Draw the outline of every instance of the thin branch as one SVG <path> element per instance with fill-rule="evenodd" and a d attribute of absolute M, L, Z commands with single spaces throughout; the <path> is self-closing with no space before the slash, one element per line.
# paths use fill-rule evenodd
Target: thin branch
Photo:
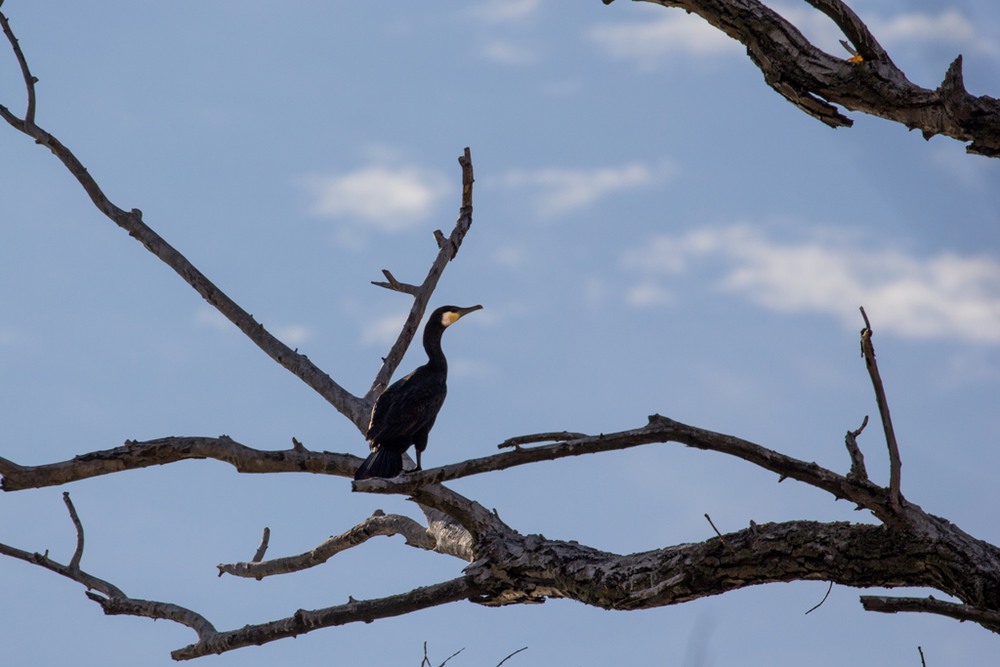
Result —
<path fill-rule="evenodd" d="M 3 27 L 22 67 L 29 90 L 28 111 L 24 120 L 17 118 L 4 107 L 0 107 L 0 115 L 13 127 L 47 148 L 59 159 L 83 188 L 100 212 L 142 244 L 175 272 L 217 310 L 240 329 L 250 340 L 275 361 L 301 379 L 362 430 L 367 424 L 368 415 L 362 400 L 349 393 L 305 356 L 290 348 L 265 329 L 263 325 L 214 284 L 182 254 L 143 221 L 141 211 L 135 208 L 127 212 L 113 203 L 77 157 L 55 137 L 34 123 L 34 104 L 33 79 L 27 72 L 27 64 L 5 17 Z"/>
<path fill-rule="evenodd" d="M 364 399 L 364 405 L 370 408 L 376 398 L 387 386 L 415 335 L 425 312 L 430 299 L 447 264 L 456 256 L 465 236 L 471 227 L 473 210 L 472 199 L 474 178 L 470 147 L 466 147 L 462 156 L 458 158 L 462 173 L 462 201 L 457 221 L 449 237 L 443 241 L 444 237 L 439 231 L 434 232 L 438 241 L 439 251 L 424 280 L 419 286 L 406 285 L 397 281 L 386 269 L 382 273 L 388 278 L 390 284 L 372 283 L 385 287 L 414 295 L 414 301 L 400 333 L 384 361 Z"/>
<path fill-rule="evenodd" d="M 262 561 L 264 556 L 265 555 L 269 545 L 270 531 L 269 527 L 264 527 L 261 542 L 257 550 L 251 560 L 254 563 L 258 563 Z"/>
<path fill-rule="evenodd" d="M 556 442 L 576 439 L 588 437 L 587 434 L 564 431 L 558 432 L 548 432 L 518 436 L 510 438 L 497 445 L 497 449 L 503 449 L 512 447 L 517 448 L 524 444 L 543 442 Z"/>
<path fill-rule="evenodd" d="M 500 667 L 508 660 L 519 653 L 525 651 L 529 647 L 525 646 L 513 652 L 507 656 L 499 663 L 498 663 L 497 667 Z"/>
<path fill-rule="evenodd" d="M 477 590 L 465 576 L 430 586 L 415 589 L 406 593 L 378 599 L 362 601 L 352 600 L 346 604 L 314 610 L 299 610 L 290 617 L 257 625 L 248 625 L 236 630 L 216 633 L 196 643 L 172 652 L 171 656 L 176 660 L 185 660 L 253 645 L 260 645 L 284 638 L 297 636 L 321 628 L 357 622 L 371 622 L 379 619 L 403 615 L 416 611 L 467 599 L 477 594 Z"/>
<path fill-rule="evenodd" d="M 933 597 L 921 598 L 907 597 L 861 596 L 860 600 L 865 610 L 886 613 L 913 612 L 931 613 L 945 616 L 961 621 L 972 621 L 1000 635 L 1000 613 L 975 606 L 938 600 Z"/>
<path fill-rule="evenodd" d="M 25 115 L 23 121 L 26 126 L 33 126 L 35 118 L 36 94 L 35 85 L 39 80 L 30 73 L 28 64 L 17 39 L 12 30 L 6 16 L 0 11 L 0 23 L 18 62 L 26 88 L 26 94 L 27 102 Z"/>
<path fill-rule="evenodd" d="M 63 498 L 75 528 L 77 537 L 77 544 L 69 565 L 70 571 L 79 571 L 84 549 L 84 532 L 82 523 L 75 509 L 68 492 L 63 492 Z"/>
<path fill-rule="evenodd" d="M 382 287 L 388 289 L 414 295 L 418 292 L 419 287 L 406 283 L 402 283 L 395 278 L 389 270 L 383 268 L 382 272 L 388 282 L 372 281 L 373 285 Z"/>
<path fill-rule="evenodd" d="M 921 661 L 921 665 L 922 667 L 926 667 L 926 663 L 922 647 L 918 646 L 918 650 L 920 657 Z"/>
<path fill-rule="evenodd" d="M 264 577 L 301 571 L 324 563 L 338 553 L 359 545 L 376 536 L 403 535 L 408 545 L 428 550 L 434 550 L 436 542 L 428 533 L 426 528 L 408 517 L 397 515 L 387 515 L 378 509 L 371 517 L 344 533 L 331 537 L 310 551 L 301 554 L 259 562 L 256 558 L 251 562 L 218 565 L 219 575 L 226 574 L 260 580 Z"/>
<path fill-rule="evenodd" d="M 732 550 L 732 547 L 728 543 L 723 535 L 721 534 L 708 513 L 703 514 L 723 544 L 726 548 Z"/>
<path fill-rule="evenodd" d="M 351 455 L 313 451 L 300 448 L 281 450 L 260 450 L 251 448 L 225 436 L 215 437 L 170 437 L 144 441 L 127 441 L 120 447 L 88 453 L 63 462 L 33 466 L 25 466 L 0 458 L 0 488 L 6 491 L 55 486 L 92 477 L 191 459 L 214 459 L 228 463 L 243 473 L 304 472 L 351 477 L 362 459 Z"/>
<path fill-rule="evenodd" d="M 832 580 L 829 584 L 828 589 L 821 601 L 807 611 L 806 611 L 804 615 L 807 615 L 814 611 L 823 605 L 829 596 L 832 590 L 833 583 Z"/>
<path fill-rule="evenodd" d="M 88 597 L 101 605 L 107 614 L 122 613 L 137 616 L 174 621 L 193 629 L 201 640 L 215 633 L 215 629 L 210 622 L 198 613 L 175 604 L 134 599 L 128 597 L 121 589 L 107 581 L 90 574 L 79 567 L 79 561 L 82 554 L 82 526 L 69 498 L 68 494 L 64 494 L 64 500 L 69 508 L 77 530 L 78 544 L 70 565 L 64 565 L 48 557 L 47 553 L 31 553 L 0 543 L 0 553 L 46 569 L 83 585 L 88 589 L 86 593 Z"/>
<path fill-rule="evenodd" d="M 805 0 L 811 5 L 828 16 L 840 29 L 857 50 L 857 54 L 867 61 L 884 60 L 892 63 L 887 53 L 857 14 L 841 0 Z"/>
<path fill-rule="evenodd" d="M 889 501 L 892 508 L 897 514 L 901 512 L 902 507 L 901 484 L 901 460 L 883 384 L 878 369 L 872 339 L 873 332 L 866 312 L 862 306 L 860 310 L 865 323 L 865 328 L 861 330 L 861 348 L 874 390 L 882 422 L 889 454 L 890 468 Z"/>

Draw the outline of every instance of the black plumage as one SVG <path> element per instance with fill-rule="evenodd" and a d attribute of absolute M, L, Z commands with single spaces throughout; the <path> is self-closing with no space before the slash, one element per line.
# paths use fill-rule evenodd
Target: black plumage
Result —
<path fill-rule="evenodd" d="M 417 470 L 421 470 L 421 455 L 427 445 L 428 435 L 444 402 L 447 391 L 447 362 L 441 347 L 441 339 L 445 329 L 466 314 L 483 308 L 478 305 L 466 308 L 445 306 L 436 309 L 429 318 L 423 333 L 423 345 L 428 357 L 428 362 L 389 386 L 375 402 L 366 436 L 372 452 L 355 473 L 356 480 L 374 477 L 392 478 L 402 472 L 402 455 L 411 445 L 415 445 Z"/>

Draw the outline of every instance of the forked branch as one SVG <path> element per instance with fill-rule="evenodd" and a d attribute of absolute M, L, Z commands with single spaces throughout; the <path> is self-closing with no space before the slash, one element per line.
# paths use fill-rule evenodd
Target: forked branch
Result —
<path fill-rule="evenodd" d="M 346 532 L 331 537 L 310 551 L 297 555 L 257 562 L 244 562 L 218 565 L 219 575 L 228 574 L 260 580 L 267 576 L 301 571 L 324 563 L 338 553 L 359 545 L 376 536 L 402 535 L 408 545 L 427 550 L 434 550 L 437 545 L 436 541 L 428 532 L 427 528 L 408 517 L 400 515 L 387 515 L 378 509 L 372 516 Z"/>
<path fill-rule="evenodd" d="M 369 408 L 388 385 L 389 381 L 401 362 L 415 335 L 430 299 L 447 265 L 456 255 L 472 223 L 472 202 L 474 175 L 470 147 L 465 147 L 463 155 L 457 159 L 461 167 L 462 191 L 461 204 L 457 220 L 449 237 L 445 238 L 440 231 L 435 231 L 435 237 L 438 241 L 439 251 L 422 283 L 418 286 L 401 283 L 386 268 L 382 271 L 388 282 L 373 281 L 374 285 L 409 294 L 415 298 L 399 335 L 391 348 L 364 399 L 365 405 Z"/>
<path fill-rule="evenodd" d="M 763 74 L 767 84 L 793 104 L 831 127 L 850 127 L 854 122 L 838 110 L 837 105 L 900 123 L 911 129 L 919 129 L 926 139 L 939 133 L 968 143 L 967 151 L 991 157 L 1000 157 L 1000 100 L 989 96 L 972 96 L 965 88 L 962 73 L 962 58 L 958 55 L 945 74 L 941 85 L 935 90 L 925 89 L 911 82 L 893 62 L 863 21 L 841 0 L 807 0 L 811 5 L 831 18 L 860 55 L 860 62 L 853 62 L 827 54 L 807 40 L 793 24 L 759 0 L 645 0 L 665 7 L 680 8 L 700 16 L 718 29 L 746 46 L 748 56 Z"/>

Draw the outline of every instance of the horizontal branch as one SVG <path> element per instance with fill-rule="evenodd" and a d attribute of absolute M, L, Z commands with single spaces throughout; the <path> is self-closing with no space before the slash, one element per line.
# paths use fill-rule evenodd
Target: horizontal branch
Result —
<path fill-rule="evenodd" d="M 961 621 L 972 621 L 1000 635 L 1000 613 L 969 605 L 938 600 L 931 596 L 924 598 L 876 596 L 861 596 L 860 600 L 865 610 L 884 613 L 915 612 L 930 613 L 946 616 Z"/>
<path fill-rule="evenodd" d="M 512 451 L 421 471 L 408 473 L 393 479 L 369 479 L 353 482 L 353 490 L 361 492 L 411 494 L 426 484 L 434 484 L 491 471 L 497 471 L 537 462 L 623 449 L 655 443 L 677 442 L 696 448 L 715 451 L 738 457 L 775 473 L 784 478 L 792 478 L 824 490 L 839 498 L 845 498 L 871 511 L 884 520 L 891 520 L 893 516 L 888 507 L 885 490 L 865 480 L 853 479 L 837 474 L 814 463 L 802 461 L 740 438 L 686 425 L 659 415 L 652 415 L 647 426 L 631 430 L 585 437 L 534 447 L 520 447 Z"/>
<path fill-rule="evenodd" d="M 92 477 L 191 459 L 213 459 L 229 463 L 242 473 L 306 472 L 351 477 L 362 459 L 351 455 L 311 451 L 299 446 L 284 450 L 260 450 L 251 448 L 226 436 L 214 437 L 169 437 L 145 441 L 127 441 L 120 447 L 88 453 L 63 462 L 26 467 L 0 457 L 0 489 L 8 491 L 55 486 Z"/>
<path fill-rule="evenodd" d="M 324 563 L 338 553 L 359 545 L 376 536 L 403 535 L 408 545 L 427 550 L 435 550 L 436 542 L 425 527 L 408 517 L 400 515 L 387 515 L 378 509 L 372 516 L 344 533 L 331 537 L 310 551 L 297 555 L 257 562 L 245 562 L 218 565 L 219 575 L 226 574 L 243 577 L 261 579 L 267 576 L 301 571 Z"/>
<path fill-rule="evenodd" d="M 360 622 L 371 622 L 379 619 L 403 615 L 417 611 L 469 598 L 476 594 L 476 590 L 467 577 L 460 577 L 449 581 L 413 590 L 406 593 L 373 600 L 359 601 L 353 599 L 346 604 L 315 610 L 299 610 L 290 617 L 262 624 L 248 625 L 236 630 L 215 633 L 196 643 L 172 652 L 171 656 L 176 660 L 186 660 L 252 645 L 260 645 L 284 638 L 297 636 L 321 628 Z"/>

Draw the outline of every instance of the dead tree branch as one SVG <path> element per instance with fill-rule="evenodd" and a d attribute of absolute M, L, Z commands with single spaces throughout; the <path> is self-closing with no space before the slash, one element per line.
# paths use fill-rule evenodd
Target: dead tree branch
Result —
<path fill-rule="evenodd" d="M 758 0 L 643 0 L 671 8 L 680 8 L 698 15 L 729 36 L 745 45 L 750 59 L 761 71 L 767 84 L 797 107 L 831 127 L 850 127 L 854 122 L 841 113 L 835 105 L 887 119 L 921 131 L 925 139 L 940 134 L 968 143 L 967 152 L 1000 158 L 1000 100 L 987 96 L 973 96 L 965 89 L 962 72 L 962 55 L 953 60 L 937 90 L 929 90 L 913 84 L 894 63 L 862 20 L 841 0 L 807 0 L 811 5 L 831 18 L 860 56 L 860 62 L 851 62 L 826 53 L 809 42 L 797 28 L 779 14 Z"/>
<path fill-rule="evenodd" d="M 861 596 L 860 600 L 865 610 L 884 613 L 917 612 L 938 614 L 961 621 L 971 621 L 1000 634 L 1000 613 L 975 606 L 938 600 L 931 596 L 924 598 L 873 596 Z"/>
<path fill-rule="evenodd" d="M 344 533 L 331 537 L 310 551 L 298 555 L 258 562 L 245 562 L 218 565 L 219 575 L 228 574 L 260 580 L 267 576 L 296 572 L 322 564 L 340 552 L 359 545 L 376 536 L 402 535 L 408 545 L 427 550 L 435 550 L 437 542 L 427 529 L 408 517 L 397 515 L 387 515 L 378 509 L 371 517 Z"/>
<path fill-rule="evenodd" d="M 472 200 L 474 176 L 470 147 L 465 147 L 463 156 L 458 158 L 462 173 L 462 197 L 458 218 L 450 235 L 446 240 L 439 230 L 435 230 L 439 251 L 422 283 L 418 286 L 401 283 L 386 269 L 382 271 L 388 282 L 372 282 L 378 286 L 412 295 L 414 300 L 409 313 L 399 335 L 391 348 L 364 399 L 365 404 L 369 409 L 376 399 L 387 386 L 414 337 L 425 312 L 428 302 L 449 262 L 456 256 L 463 241 L 472 224 Z"/>
<path fill-rule="evenodd" d="M 9 491 L 56 486 L 92 477 L 191 459 L 213 459 L 231 464 L 238 472 L 246 473 L 303 472 L 350 477 L 362 460 L 352 455 L 310 451 L 302 447 L 283 450 L 257 450 L 242 444 L 226 436 L 214 437 L 170 437 L 144 441 L 127 441 L 120 447 L 83 454 L 63 462 L 34 466 L 25 466 L 0 458 L 0 490 Z"/>
<path fill-rule="evenodd" d="M 398 616 L 429 608 L 467 599 L 477 594 L 477 590 L 465 576 L 438 584 L 419 588 L 406 593 L 373 600 L 352 600 L 345 604 L 314 610 L 300 610 L 289 617 L 267 623 L 245 626 L 239 629 L 226 632 L 218 632 L 201 639 L 196 643 L 172 652 L 171 656 L 176 660 L 186 660 L 253 645 L 259 645 L 284 638 L 297 636 L 321 628 L 357 622 L 370 622 L 383 618 Z"/>
<path fill-rule="evenodd" d="M 874 390 L 882 422 L 889 455 L 890 469 L 889 500 L 891 508 L 897 513 L 901 512 L 903 500 L 901 493 L 901 460 L 883 383 L 879 373 L 872 341 L 873 334 L 868 317 L 863 308 L 859 309 L 865 322 L 865 328 L 861 330 L 861 348 Z"/>

